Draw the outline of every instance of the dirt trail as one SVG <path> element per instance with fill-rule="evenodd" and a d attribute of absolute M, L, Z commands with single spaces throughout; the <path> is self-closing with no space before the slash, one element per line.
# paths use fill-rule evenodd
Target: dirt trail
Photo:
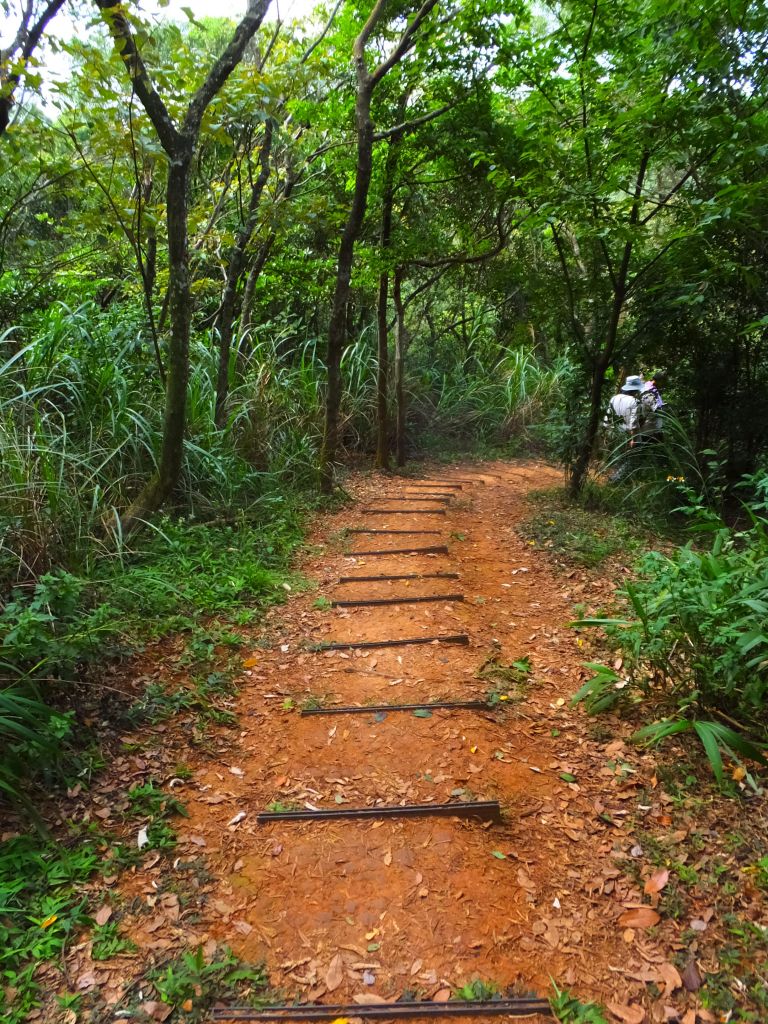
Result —
<path fill-rule="evenodd" d="M 178 830 L 180 858 L 203 855 L 212 879 L 201 911 L 159 925 L 152 914 L 136 917 L 130 933 L 143 952 L 161 955 L 182 938 L 185 945 L 227 943 L 244 959 L 267 961 L 272 983 L 290 997 L 343 1003 L 370 994 L 391 998 L 409 991 L 426 997 L 477 978 L 546 995 L 552 978 L 588 997 L 626 1004 L 644 986 L 632 975 L 660 958 L 639 933 L 617 927 L 618 916 L 644 895 L 613 866 L 625 799 L 636 792 L 606 767 L 605 749 L 585 742 L 581 717 L 564 704 L 581 682 L 583 653 L 566 625 L 574 599 L 567 581 L 515 533 L 515 524 L 527 515 L 526 492 L 559 483 L 559 474 L 543 464 L 431 467 L 418 481 L 467 480 L 449 501 L 395 501 L 425 491 L 402 479 L 356 478 L 351 485 L 356 504 L 320 521 L 313 554 L 301 568 L 319 590 L 296 595 L 268 616 L 271 648 L 247 650 L 239 702 L 240 737 L 221 761 L 184 751 L 194 776 L 174 789 L 191 814 Z M 328 808 L 453 801 L 498 799 L 504 811 L 503 824 L 480 824 L 449 818 L 256 824 L 256 814 L 269 806 Z M 502 701 L 494 711 L 434 710 L 428 718 L 405 712 L 300 716 L 298 708 L 307 701 L 329 705 L 482 699 L 491 685 L 476 674 L 490 656 L 506 664 L 529 657 L 533 671 L 524 701 Z M 358 651 L 311 652 L 306 644 L 382 640 L 467 633 L 468 646 L 437 644 Z M 465 600 L 358 608 L 315 607 L 318 595 L 331 600 L 462 593 Z M 121 885 L 125 895 L 153 901 L 168 881 L 162 862 L 139 870 Z M 460 577 L 338 584 L 341 576 L 458 572 Z M 354 552 L 428 544 L 448 544 L 448 554 L 363 556 Z M 439 530 L 439 535 L 339 535 L 357 528 Z M 408 508 L 407 514 L 363 514 L 366 508 Z"/>

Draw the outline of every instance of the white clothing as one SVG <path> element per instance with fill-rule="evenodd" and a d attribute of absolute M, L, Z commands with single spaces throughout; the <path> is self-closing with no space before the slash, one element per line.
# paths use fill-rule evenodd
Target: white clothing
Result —
<path fill-rule="evenodd" d="M 608 413 L 606 417 L 606 423 L 610 423 L 612 415 L 621 421 L 619 425 L 620 429 L 628 433 L 634 432 L 639 427 L 639 417 L 640 403 L 637 395 L 620 392 L 612 397 L 609 403 Z"/>

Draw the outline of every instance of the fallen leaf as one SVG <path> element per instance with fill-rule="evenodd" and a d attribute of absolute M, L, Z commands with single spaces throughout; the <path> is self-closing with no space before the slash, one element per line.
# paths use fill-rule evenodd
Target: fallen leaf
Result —
<path fill-rule="evenodd" d="M 416 959 L 411 966 L 410 971 L 411 976 L 415 976 L 422 969 L 423 965 L 423 961 L 420 959 Z"/>
<path fill-rule="evenodd" d="M 669 870 L 662 868 L 655 871 L 647 880 L 644 887 L 645 894 L 654 894 L 660 892 L 666 885 L 669 879 Z"/>
<path fill-rule="evenodd" d="M 497 850 L 492 850 L 491 855 L 495 858 L 501 860 L 507 859 L 505 854 Z"/>
<path fill-rule="evenodd" d="M 680 974 L 674 966 L 670 963 L 663 963 L 658 966 L 658 971 L 664 981 L 666 988 L 665 995 L 669 995 L 676 989 L 682 987 L 682 980 Z"/>
<path fill-rule="evenodd" d="M 656 911 L 649 907 L 637 907 L 626 911 L 619 917 L 618 921 L 619 925 L 625 928 L 647 928 L 656 925 L 660 920 L 660 916 Z"/>
<path fill-rule="evenodd" d="M 681 976 L 682 983 L 685 989 L 690 992 L 694 992 L 701 988 L 703 982 L 696 965 L 695 960 L 691 960 L 682 971 Z"/>
<path fill-rule="evenodd" d="M 227 823 L 228 827 L 236 825 L 243 821 L 247 815 L 247 812 L 243 811 L 240 811 Z"/>
<path fill-rule="evenodd" d="M 354 1002 L 360 1005 L 384 1005 L 389 1003 L 389 1000 L 381 996 L 374 993 L 358 993 L 353 996 Z"/>
<path fill-rule="evenodd" d="M 173 1006 L 163 1002 L 148 1000 L 140 1004 L 140 1009 L 154 1020 L 161 1022 L 165 1021 L 169 1017 L 173 1010 Z"/>
<path fill-rule="evenodd" d="M 95 921 L 98 926 L 103 926 L 108 922 L 112 914 L 112 909 L 109 905 L 105 904 L 95 913 L 94 918 Z"/>
<path fill-rule="evenodd" d="M 625 1024 L 643 1024 L 646 1018 L 645 1010 L 641 1007 L 634 1004 L 626 1005 L 622 1005 L 614 1003 L 608 1003 L 607 1006 L 613 1015 Z"/>
<path fill-rule="evenodd" d="M 336 990 L 341 984 L 343 980 L 343 962 L 341 954 L 337 953 L 331 961 L 327 972 L 325 976 L 325 983 L 328 990 L 332 992 Z"/>
<path fill-rule="evenodd" d="M 437 991 L 434 995 L 432 1001 L 435 1002 L 449 1002 L 451 995 L 451 988 L 444 988 Z"/>

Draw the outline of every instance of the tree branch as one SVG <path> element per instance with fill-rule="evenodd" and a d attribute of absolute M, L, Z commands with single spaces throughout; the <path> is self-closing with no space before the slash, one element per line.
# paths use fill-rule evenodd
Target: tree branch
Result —
<path fill-rule="evenodd" d="M 372 87 L 376 85 L 402 58 L 413 45 L 414 37 L 420 26 L 436 5 L 439 0 L 425 0 L 411 22 L 407 25 L 394 49 L 387 59 L 380 63 L 373 73 L 369 76 Z M 375 7 L 374 12 L 383 5 L 384 0 L 379 0 Z M 365 39 L 370 35 L 370 30 Z"/>
<path fill-rule="evenodd" d="M 299 62 L 301 64 L 306 63 L 313 52 L 320 44 L 330 30 L 343 1 L 344 0 L 338 0 L 331 14 L 322 31 L 315 41 L 309 46 L 302 56 Z"/>
<path fill-rule="evenodd" d="M 132 86 L 148 115 L 166 153 L 172 157 L 178 152 L 182 139 L 165 104 L 156 90 L 146 67 L 136 45 L 130 25 L 123 11 L 122 5 L 114 0 L 94 0 L 100 11 L 129 75 Z"/>
<path fill-rule="evenodd" d="M 414 130 L 422 125 L 427 123 L 441 116 L 458 105 L 459 101 L 457 100 L 409 121 L 403 122 L 390 128 L 376 132 L 373 137 L 375 142 L 384 140 L 401 135 Z"/>
<path fill-rule="evenodd" d="M 25 66 L 35 50 L 46 27 L 64 4 L 65 0 L 50 0 L 30 30 L 29 23 L 32 17 L 34 0 L 28 0 L 28 4 L 22 15 L 22 19 L 14 41 L 9 46 L 0 51 L 0 86 L 2 93 L 0 97 L 0 135 L 4 134 L 10 122 L 10 112 L 14 102 L 15 91 L 20 81 L 21 73 L 17 72 L 6 75 L 4 70 L 6 65 L 20 49 L 19 59 Z"/>
<path fill-rule="evenodd" d="M 194 95 L 189 105 L 183 124 L 182 132 L 196 139 L 202 119 L 209 104 L 221 89 L 228 78 L 241 59 L 246 46 L 260 26 L 271 0 L 248 0 L 246 13 L 238 25 L 230 42 L 224 51 L 211 68 L 205 80 Z"/>

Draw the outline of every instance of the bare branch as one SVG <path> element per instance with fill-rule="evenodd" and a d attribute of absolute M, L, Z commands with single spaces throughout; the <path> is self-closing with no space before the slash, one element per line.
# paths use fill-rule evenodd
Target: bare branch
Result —
<path fill-rule="evenodd" d="M 409 121 L 403 122 L 388 129 L 374 133 L 373 138 L 375 142 L 402 135 L 415 129 L 441 116 L 458 105 L 459 101 L 457 100 Z"/>
<path fill-rule="evenodd" d="M 396 65 L 414 44 L 414 37 L 421 25 L 436 5 L 439 0 L 425 0 L 420 9 L 406 27 L 394 49 L 387 59 L 380 63 L 370 76 L 371 87 L 373 87 Z M 383 0 L 379 0 L 373 12 L 383 5 Z M 368 40 L 369 32 L 363 43 Z M 369 23 L 373 17 L 372 13 Z"/>
<path fill-rule="evenodd" d="M 309 46 L 302 56 L 299 62 L 301 64 L 306 63 L 313 52 L 320 44 L 330 30 L 343 1 L 344 0 L 338 0 L 331 14 L 322 31 L 315 41 Z"/>
<path fill-rule="evenodd" d="M 10 122 L 10 114 L 14 101 L 15 92 L 21 77 L 21 72 L 6 74 L 5 67 L 18 53 L 19 62 L 26 65 L 37 46 L 47 25 L 64 4 L 65 0 L 50 0 L 30 30 L 29 25 L 33 12 L 33 0 L 29 0 L 23 13 L 21 22 L 15 38 L 12 44 L 0 52 L 0 88 L 2 92 L 0 96 L 0 135 L 4 134 Z"/>

